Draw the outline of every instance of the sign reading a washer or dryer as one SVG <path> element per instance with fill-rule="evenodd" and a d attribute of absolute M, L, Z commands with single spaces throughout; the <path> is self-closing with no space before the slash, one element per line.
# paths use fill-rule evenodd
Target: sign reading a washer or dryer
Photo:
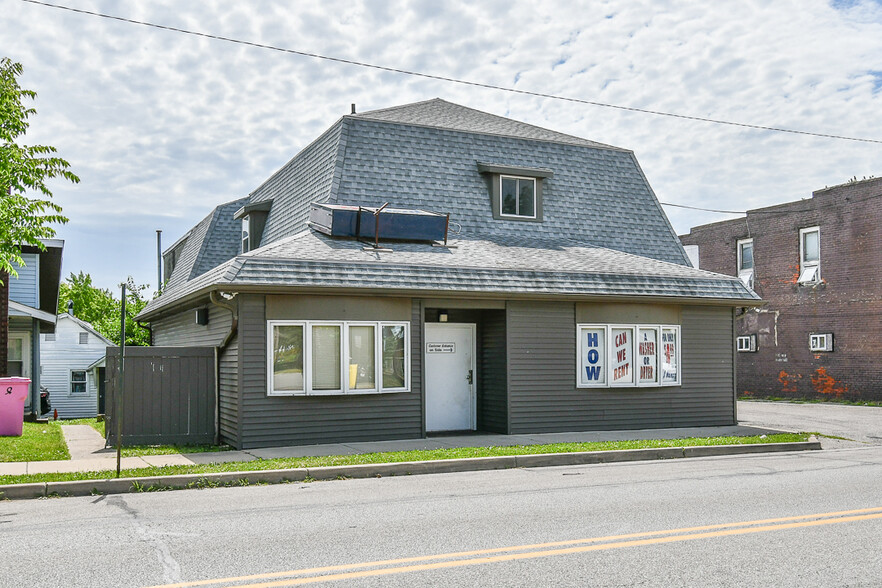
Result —
<path fill-rule="evenodd" d="M 455 353 L 455 343 L 451 342 L 450 343 L 438 342 L 431 342 L 426 344 L 426 353 Z"/>

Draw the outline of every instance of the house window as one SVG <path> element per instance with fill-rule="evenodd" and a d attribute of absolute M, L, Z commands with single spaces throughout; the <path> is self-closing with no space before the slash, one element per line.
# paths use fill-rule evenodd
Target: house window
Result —
<path fill-rule="evenodd" d="M 79 335 L 79 344 L 84 345 L 84 344 L 88 344 L 89 340 L 89 337 L 87 332 L 80 332 Z"/>
<path fill-rule="evenodd" d="M 577 326 L 578 369 L 577 387 L 622 387 L 680 385 L 679 354 L 679 326 L 669 325 L 581 325 Z"/>
<path fill-rule="evenodd" d="M 753 239 L 742 239 L 737 242 L 737 254 L 738 276 L 747 287 L 753 288 L 754 272 Z"/>
<path fill-rule="evenodd" d="M 749 335 L 747 336 L 740 336 L 736 338 L 736 344 L 738 352 L 756 352 L 756 335 Z"/>
<path fill-rule="evenodd" d="M 827 333 L 825 334 L 810 334 L 810 351 L 815 352 L 833 352 L 833 333 Z"/>
<path fill-rule="evenodd" d="M 407 348 L 406 327 L 403 323 L 396 325 L 382 325 L 382 385 L 384 389 L 389 390 L 403 391 L 407 389 L 406 369 L 407 365 Z"/>
<path fill-rule="evenodd" d="M 8 339 L 7 356 L 7 368 L 8 376 L 19 377 L 24 374 L 24 338 L 14 338 L 10 336 Z"/>
<path fill-rule="evenodd" d="M 269 321 L 268 326 L 268 342 L 271 347 L 269 362 L 268 395 L 331 395 L 400 392 L 409 391 L 409 348 L 408 323 L 356 322 Z"/>
<path fill-rule="evenodd" d="M 54 333 L 46 333 L 44 336 L 44 340 L 48 342 L 52 342 L 56 340 L 56 334 Z"/>
<path fill-rule="evenodd" d="M 532 219 L 536 219 L 536 178 L 529 178 L 504 175 L 500 177 L 501 182 L 500 201 L 500 212 L 501 216 L 519 217 Z"/>
<path fill-rule="evenodd" d="M 803 284 L 816 283 L 820 281 L 820 246 L 819 227 L 810 227 L 812 228 L 801 229 L 799 234 L 800 238 L 800 275 L 797 283 Z"/>
<path fill-rule="evenodd" d="M 242 248 L 242 253 L 247 253 L 250 249 L 250 216 L 245 215 L 242 219 L 242 232 L 241 236 Z"/>
<path fill-rule="evenodd" d="M 272 353 L 270 369 L 270 394 L 285 394 L 304 393 L 304 324 L 290 324 L 271 325 L 270 332 L 270 341 Z"/>
<path fill-rule="evenodd" d="M 86 371 L 82 370 L 72 370 L 70 373 L 70 394 L 86 394 L 87 380 Z"/>

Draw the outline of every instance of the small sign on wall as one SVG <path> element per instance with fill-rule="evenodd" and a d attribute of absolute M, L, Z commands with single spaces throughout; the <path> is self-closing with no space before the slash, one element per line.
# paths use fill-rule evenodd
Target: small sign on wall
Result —
<path fill-rule="evenodd" d="M 452 342 L 448 343 L 426 343 L 426 353 L 455 353 L 455 343 Z"/>

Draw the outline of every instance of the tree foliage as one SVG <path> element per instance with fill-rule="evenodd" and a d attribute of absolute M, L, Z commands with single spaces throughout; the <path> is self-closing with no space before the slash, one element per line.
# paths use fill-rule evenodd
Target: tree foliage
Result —
<path fill-rule="evenodd" d="M 120 336 L 121 303 L 111 290 L 98 287 L 93 284 L 90 274 L 81 272 L 72 274 L 60 284 L 58 313 L 68 312 L 68 300 L 73 302 L 74 316 L 89 323 L 101 334 L 116 344 L 119 344 Z M 148 285 L 135 285 L 129 276 L 126 293 L 126 345 L 135 345 L 146 346 L 150 344 L 150 335 L 148 330 L 135 322 L 134 318 L 146 305 L 148 301 L 145 296 Z"/>
<path fill-rule="evenodd" d="M 23 66 L 5 57 L 0 60 L 0 168 L 0 273 L 6 272 L 17 276 L 16 268 L 25 265 L 21 256 L 21 246 L 30 245 L 44 249 L 40 240 L 56 236 L 52 223 L 64 224 L 68 219 L 61 214 L 61 207 L 50 200 L 52 194 L 45 182 L 50 178 L 61 177 L 77 184 L 80 179 L 69 170 L 69 162 L 53 155 L 56 151 L 55 147 L 40 145 L 29 146 L 17 143 L 29 127 L 28 118 L 36 113 L 36 109 L 25 106 L 25 100 L 36 99 L 36 92 L 20 88 L 18 78 L 23 72 Z"/>

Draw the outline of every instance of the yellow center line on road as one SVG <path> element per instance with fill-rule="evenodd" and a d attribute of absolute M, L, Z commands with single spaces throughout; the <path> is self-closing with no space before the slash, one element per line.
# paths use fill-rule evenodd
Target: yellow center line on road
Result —
<path fill-rule="evenodd" d="M 604 550 L 773 531 L 876 519 L 882 518 L 882 507 L 871 508 L 713 525 L 534 544 L 469 551 L 319 567 L 244 576 L 204 580 L 154 586 L 150 588 L 185 588 L 197 586 L 237 584 L 241 588 L 269 588 L 374 576 L 485 564 Z M 268 580 L 274 578 L 285 578 L 276 581 L 243 585 L 237 583 L 252 581 Z M 378 569 L 358 569 L 363 568 L 377 568 L 381 566 L 398 566 Z M 359 570 L 333 574 L 326 572 L 342 572 L 346 570 Z M 565 546 L 573 546 L 561 549 L 551 549 Z"/>

